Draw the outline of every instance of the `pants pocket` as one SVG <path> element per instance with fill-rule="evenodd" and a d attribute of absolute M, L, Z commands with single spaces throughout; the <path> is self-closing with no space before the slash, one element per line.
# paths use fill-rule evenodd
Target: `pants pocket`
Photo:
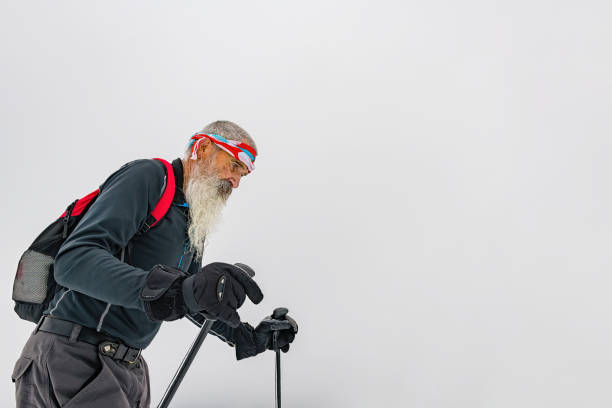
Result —
<path fill-rule="evenodd" d="M 71 398 L 62 408 L 76 408 L 80 407 L 95 408 L 106 408 L 110 407 L 119 408 L 130 408 L 130 404 L 119 382 L 105 360 L 105 357 L 99 356 L 101 368 L 97 375 L 94 377 Z"/>
<path fill-rule="evenodd" d="M 15 383 L 23 377 L 30 367 L 32 363 L 32 359 L 21 356 L 17 361 L 14 367 L 13 372 L 11 376 L 13 383 Z"/>
<path fill-rule="evenodd" d="M 37 399 L 35 394 L 36 390 L 35 383 L 31 375 L 28 375 L 34 360 L 22 356 L 16 361 L 11 377 L 14 384 L 15 382 L 15 399 L 17 408 L 26 408 L 40 406 L 45 406 L 34 404 Z"/>

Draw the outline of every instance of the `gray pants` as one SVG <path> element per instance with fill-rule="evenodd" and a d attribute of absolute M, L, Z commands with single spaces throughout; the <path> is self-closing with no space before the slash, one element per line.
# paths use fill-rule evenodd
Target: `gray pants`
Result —
<path fill-rule="evenodd" d="M 12 377 L 16 387 L 16 400 L 18 408 L 80 407 L 95 408 L 112 408 L 150 407 L 150 392 L 148 368 L 142 356 L 133 364 L 115 360 L 99 353 L 96 346 L 84 342 L 72 341 L 69 338 L 45 332 L 40 331 L 31 335 L 15 365 Z"/>

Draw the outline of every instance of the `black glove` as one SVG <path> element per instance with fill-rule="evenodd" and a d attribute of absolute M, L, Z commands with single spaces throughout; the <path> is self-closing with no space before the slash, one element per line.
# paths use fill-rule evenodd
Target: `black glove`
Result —
<path fill-rule="evenodd" d="M 263 294 L 254 280 L 242 269 L 234 265 L 218 262 L 206 265 L 195 274 L 183 280 L 182 285 L 182 294 L 184 302 L 190 312 L 202 312 L 209 318 L 221 321 L 234 328 L 240 326 L 240 317 L 236 311 L 244 302 L 247 295 L 254 304 L 260 303 L 263 298 Z"/>
<path fill-rule="evenodd" d="M 168 321 L 175 320 L 184 316 L 187 311 L 183 300 L 181 283 L 188 275 L 181 270 L 164 265 L 156 265 L 151 269 L 141 293 L 140 297 L 144 304 L 144 308 L 147 315 L 151 320 L 164 320 Z"/>
<path fill-rule="evenodd" d="M 151 320 L 175 320 L 188 313 L 203 312 L 209 318 L 218 319 L 232 327 L 237 327 L 240 323 L 240 318 L 236 311 L 244 302 L 246 295 L 255 303 L 259 303 L 263 298 L 263 294 L 255 282 L 241 269 L 234 265 L 216 262 L 205 266 L 193 275 L 189 276 L 182 271 L 165 265 L 157 265 L 151 270 L 141 294 L 146 313 Z"/>
<path fill-rule="evenodd" d="M 283 320 L 274 319 L 270 316 L 263 319 L 255 329 L 247 323 L 242 323 L 239 328 L 234 329 L 233 336 L 236 347 L 236 356 L 237 360 L 249 357 L 254 356 L 266 350 L 275 350 L 274 337 L 274 333 L 277 332 L 276 348 L 288 353 L 290 345 L 293 341 L 298 331 L 298 326 L 295 320 L 285 314 Z"/>
<path fill-rule="evenodd" d="M 259 324 L 255 329 L 255 337 L 258 350 L 264 351 L 266 349 L 270 350 L 281 349 L 284 353 L 288 352 L 290 343 L 292 343 L 298 331 L 298 326 L 296 321 L 286 314 L 282 320 L 273 319 L 272 317 L 267 317 L 259 323 Z M 279 334 L 274 345 L 273 337 L 275 332 Z"/>

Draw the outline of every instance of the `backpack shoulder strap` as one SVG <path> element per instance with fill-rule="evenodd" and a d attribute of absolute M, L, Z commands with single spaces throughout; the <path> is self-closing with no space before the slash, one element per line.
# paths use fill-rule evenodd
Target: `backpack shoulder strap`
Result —
<path fill-rule="evenodd" d="M 165 215 L 171 206 L 175 192 L 175 180 L 172 165 L 166 160 L 159 158 L 153 159 L 160 162 L 164 165 L 166 172 L 166 180 L 164 192 L 143 226 L 137 234 L 143 234 L 158 223 Z"/>
<path fill-rule="evenodd" d="M 89 204 L 93 200 L 97 197 L 99 193 L 99 189 L 96 190 L 81 198 L 71 203 L 66 211 L 60 215 L 60 218 L 63 218 L 67 216 L 76 216 L 80 215 Z"/>

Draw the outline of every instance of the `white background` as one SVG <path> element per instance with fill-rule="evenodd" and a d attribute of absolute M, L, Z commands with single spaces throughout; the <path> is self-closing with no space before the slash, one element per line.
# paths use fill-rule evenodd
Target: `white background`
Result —
<path fill-rule="evenodd" d="M 232 195 L 222 225 L 210 244 L 205 261 L 246 262 L 255 268 L 266 298 L 259 307 L 248 303 L 239 311 L 253 325 L 279 305 L 287 306 L 300 324 L 300 334 L 283 361 L 283 394 L 285 407 L 609 407 L 612 403 L 611 191 L 612 7 L 608 1 L 437 1 L 169 2 L 2 1 L 0 8 L 0 114 L 2 198 L 1 301 L 0 406 L 14 405 L 11 369 L 33 326 L 12 313 L 11 286 L 18 258 L 38 233 L 74 199 L 92 191 L 123 163 L 139 158 L 178 158 L 191 134 L 217 118 L 235 121 L 251 133 L 261 150 L 256 169 Z M 236 363 L 232 349 L 214 338 L 207 339 L 176 397 L 175 407 L 273 407 L 274 359 L 272 352 Z M 187 320 L 166 324 L 144 355 L 150 364 L 154 407 L 197 331 Z"/>

